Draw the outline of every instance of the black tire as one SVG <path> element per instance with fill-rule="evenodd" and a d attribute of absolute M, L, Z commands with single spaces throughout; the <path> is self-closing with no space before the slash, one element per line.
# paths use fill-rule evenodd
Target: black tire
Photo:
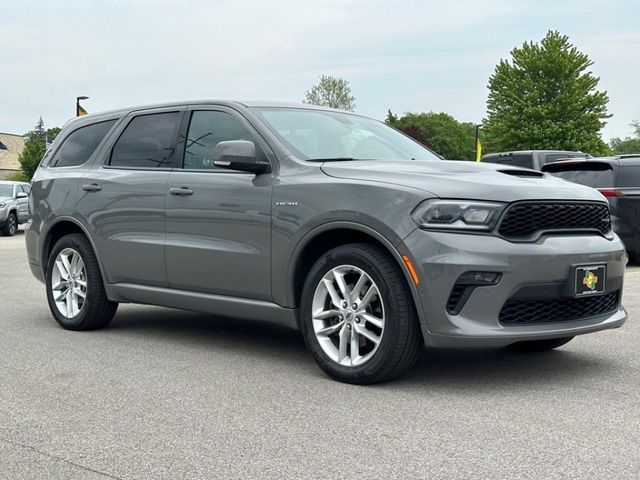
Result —
<path fill-rule="evenodd" d="M 512 344 L 507 347 L 510 351 L 521 353 L 528 353 L 548 351 L 559 347 L 571 341 L 574 337 L 567 337 L 551 339 L 519 342 Z"/>
<path fill-rule="evenodd" d="M 6 222 L 1 231 L 4 236 L 13 236 L 16 234 L 18 227 L 18 220 L 15 214 L 12 211 L 8 216 Z"/>
<path fill-rule="evenodd" d="M 49 307 L 56 321 L 65 329 L 79 331 L 98 329 L 102 328 L 109 324 L 116 312 L 118 304 L 107 299 L 97 259 L 89 242 L 83 234 L 69 234 L 57 241 L 52 250 L 47 264 L 46 277 L 46 288 Z M 56 258 L 64 250 L 69 248 L 78 252 L 84 264 L 86 276 L 86 296 L 78 314 L 71 318 L 64 316 L 57 307 L 53 297 L 52 276 Z"/>
<path fill-rule="evenodd" d="M 299 323 L 307 347 L 321 369 L 334 379 L 351 384 L 371 384 L 389 380 L 400 375 L 413 365 L 421 351 L 423 343 L 420 327 L 410 291 L 403 274 L 397 263 L 384 249 L 370 244 L 347 244 L 333 249 L 324 254 L 313 266 L 309 272 L 302 293 Z M 361 365 L 353 366 L 345 366 L 330 358 L 321 346 L 314 330 L 312 318 L 312 305 L 316 288 L 326 274 L 334 268 L 345 265 L 356 267 L 364 271 L 377 286 L 384 305 L 384 329 L 377 350 L 371 352 L 371 357 Z"/>

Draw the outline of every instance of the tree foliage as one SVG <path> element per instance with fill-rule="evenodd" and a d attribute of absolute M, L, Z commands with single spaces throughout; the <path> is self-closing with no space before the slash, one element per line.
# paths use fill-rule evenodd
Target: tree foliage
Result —
<path fill-rule="evenodd" d="M 640 121 L 636 120 L 631 123 L 632 128 L 634 129 L 634 135 L 631 137 L 626 137 L 624 140 L 617 137 L 611 139 L 610 146 L 613 153 L 618 155 L 627 154 L 640 153 Z"/>
<path fill-rule="evenodd" d="M 57 127 L 45 129 L 43 121 L 41 117 L 36 124 L 35 128 L 25 135 L 26 139 L 24 148 L 19 156 L 19 162 L 21 166 L 21 175 L 25 180 L 30 180 L 35 172 L 46 151 L 46 145 L 47 139 L 49 142 L 53 141 L 61 129 Z"/>
<path fill-rule="evenodd" d="M 475 124 L 459 122 L 449 114 L 432 112 L 426 113 L 408 113 L 399 118 L 390 111 L 388 111 L 386 123 L 410 136 L 431 149 L 446 159 L 459 160 L 475 160 Z"/>
<path fill-rule="evenodd" d="M 350 83 L 345 79 L 322 75 L 317 85 L 313 85 L 311 89 L 305 92 L 305 98 L 302 103 L 328 107 L 348 111 L 354 111 L 355 107 L 355 98 L 351 93 Z"/>
<path fill-rule="evenodd" d="M 550 30 L 540 43 L 526 42 L 519 48 L 511 50 L 511 60 L 501 60 L 489 80 L 489 93 L 487 105 L 488 115 L 484 127 L 486 146 L 492 151 L 527 149 L 548 149 L 579 150 L 596 155 L 608 154 L 608 147 L 601 139 L 600 132 L 609 116 L 607 112 L 608 94 L 597 89 L 599 78 L 588 70 L 593 63 L 588 56 L 569 43 L 568 37 Z"/>

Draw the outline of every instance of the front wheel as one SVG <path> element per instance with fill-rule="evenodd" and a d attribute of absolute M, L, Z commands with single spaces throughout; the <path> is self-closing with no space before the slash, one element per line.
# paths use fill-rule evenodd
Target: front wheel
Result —
<path fill-rule="evenodd" d="M 571 337 L 567 337 L 551 339 L 519 342 L 512 344 L 507 347 L 511 351 L 524 353 L 533 352 L 542 352 L 554 349 L 566 344 L 574 338 L 572 335 Z"/>
<path fill-rule="evenodd" d="M 110 322 L 115 314 L 118 304 L 107 299 L 96 256 L 87 238 L 80 234 L 73 234 L 62 237 L 54 246 L 48 262 L 46 279 L 47 297 L 50 309 L 55 319 L 63 328 L 71 330 L 86 330 L 102 328 Z"/>
<path fill-rule="evenodd" d="M 2 227 L 2 232 L 4 236 L 13 236 L 16 234 L 18 227 L 18 221 L 16 216 L 14 213 L 10 213 L 3 228 Z"/>
<path fill-rule="evenodd" d="M 388 380 L 401 374 L 413 364 L 420 353 L 422 342 L 419 324 L 409 289 L 398 265 L 383 248 L 367 244 L 349 244 L 329 250 L 311 268 L 303 288 L 300 324 L 306 345 L 320 367 L 333 378 L 344 382 L 358 384 L 370 384 Z"/>

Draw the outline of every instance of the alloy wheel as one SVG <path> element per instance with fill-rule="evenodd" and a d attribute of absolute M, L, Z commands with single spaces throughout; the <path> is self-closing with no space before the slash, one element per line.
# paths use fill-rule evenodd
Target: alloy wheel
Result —
<path fill-rule="evenodd" d="M 362 365 L 372 358 L 380 345 L 385 327 L 385 311 L 383 301 L 378 287 L 369 275 L 362 269 L 349 265 L 340 265 L 329 270 L 318 283 L 312 300 L 312 320 L 315 336 L 324 353 L 335 362 L 343 366 L 352 367 Z"/>
<path fill-rule="evenodd" d="M 60 252 L 56 258 L 50 279 L 54 302 L 60 314 L 67 318 L 74 318 L 79 314 L 85 304 L 87 293 L 87 282 L 85 266 L 81 256 L 77 251 L 71 248 L 65 248 Z"/>

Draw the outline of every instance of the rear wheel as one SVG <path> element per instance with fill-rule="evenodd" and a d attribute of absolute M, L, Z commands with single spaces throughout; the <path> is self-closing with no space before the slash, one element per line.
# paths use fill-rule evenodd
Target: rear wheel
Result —
<path fill-rule="evenodd" d="M 300 324 L 307 347 L 320 367 L 330 376 L 341 381 L 357 384 L 369 384 L 388 380 L 401 374 L 413 364 L 420 353 L 422 342 L 419 324 L 413 305 L 411 295 L 403 275 L 396 262 L 381 248 L 367 244 L 349 244 L 332 249 L 321 257 L 311 269 L 303 288 Z"/>
<path fill-rule="evenodd" d="M 18 221 L 16 216 L 14 213 L 10 213 L 2 230 L 2 234 L 5 236 L 13 236 L 16 234 L 18 227 Z"/>
<path fill-rule="evenodd" d="M 552 339 L 518 342 L 507 347 L 510 351 L 527 353 L 528 352 L 542 352 L 554 349 L 566 344 L 574 338 L 573 336 L 571 337 L 567 337 Z"/>
<path fill-rule="evenodd" d="M 61 238 L 54 246 L 48 262 L 46 279 L 47 297 L 50 309 L 57 322 L 66 329 L 75 330 L 86 330 L 102 328 L 110 322 L 115 314 L 118 304 L 107 299 L 98 264 L 97 259 L 89 242 L 83 234 L 71 234 Z"/>

